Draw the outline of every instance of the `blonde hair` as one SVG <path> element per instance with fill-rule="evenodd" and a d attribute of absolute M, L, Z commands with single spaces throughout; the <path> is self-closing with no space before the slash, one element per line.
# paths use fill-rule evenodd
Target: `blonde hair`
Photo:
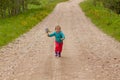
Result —
<path fill-rule="evenodd" d="M 55 28 L 55 30 L 58 28 L 61 30 L 60 24 L 59 26 L 58 24 Z"/>

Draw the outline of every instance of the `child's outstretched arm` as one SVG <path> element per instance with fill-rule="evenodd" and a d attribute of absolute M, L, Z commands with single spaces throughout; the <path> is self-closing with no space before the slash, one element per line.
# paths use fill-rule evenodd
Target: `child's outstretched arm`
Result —
<path fill-rule="evenodd" d="M 55 36 L 55 32 L 54 32 L 50 34 L 48 34 L 48 37 L 51 37 Z"/>

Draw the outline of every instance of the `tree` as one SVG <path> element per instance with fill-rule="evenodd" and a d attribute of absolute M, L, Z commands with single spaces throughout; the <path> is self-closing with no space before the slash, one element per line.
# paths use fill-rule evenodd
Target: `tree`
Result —
<path fill-rule="evenodd" d="M 5 18 L 3 17 L 9 16 L 13 16 L 25 11 L 26 9 L 27 11 L 28 1 L 29 0 L 0 0 L 0 17 Z"/>
<path fill-rule="evenodd" d="M 29 4 L 34 4 L 38 5 L 39 4 L 40 6 L 39 0 L 0 0 L 0 17 L 4 18 L 4 17 L 17 15 L 20 14 L 20 13 L 25 11 L 28 10 L 28 4 L 31 3 Z"/>

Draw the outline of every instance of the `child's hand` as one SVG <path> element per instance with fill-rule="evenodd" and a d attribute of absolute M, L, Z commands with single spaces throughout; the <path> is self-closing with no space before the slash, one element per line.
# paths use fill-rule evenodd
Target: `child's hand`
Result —
<path fill-rule="evenodd" d="M 61 38 L 61 40 L 64 40 L 64 38 Z"/>
<path fill-rule="evenodd" d="M 45 30 L 46 33 L 49 33 L 50 31 L 47 27 Z"/>

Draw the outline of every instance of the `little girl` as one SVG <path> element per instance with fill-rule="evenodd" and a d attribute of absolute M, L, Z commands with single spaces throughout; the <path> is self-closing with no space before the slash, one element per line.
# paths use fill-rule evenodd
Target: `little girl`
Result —
<path fill-rule="evenodd" d="M 55 36 L 55 56 L 58 57 L 56 56 L 61 57 L 62 48 L 63 44 L 63 39 L 64 41 L 65 37 L 62 31 L 61 32 L 61 27 L 59 25 L 55 27 L 55 32 L 54 32 L 50 34 L 48 34 L 48 37 L 52 37 Z"/>

